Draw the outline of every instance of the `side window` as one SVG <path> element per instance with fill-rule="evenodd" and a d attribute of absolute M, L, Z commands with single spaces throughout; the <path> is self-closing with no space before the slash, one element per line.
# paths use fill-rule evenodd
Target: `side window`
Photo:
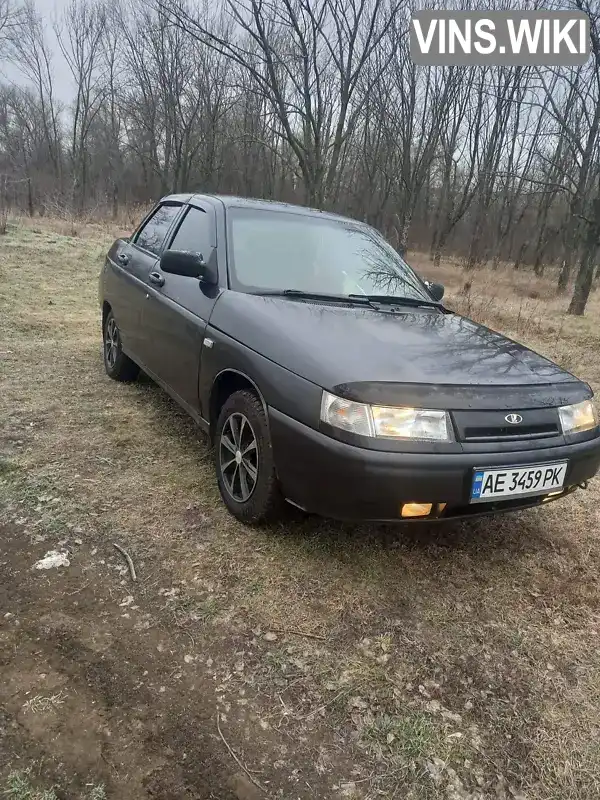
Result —
<path fill-rule="evenodd" d="M 135 239 L 135 243 L 140 247 L 153 253 L 158 256 L 168 231 L 176 216 L 181 212 L 181 205 L 161 205 L 138 233 Z"/>
<path fill-rule="evenodd" d="M 211 215 L 195 207 L 190 207 L 180 225 L 170 246 L 170 249 L 195 252 L 203 255 L 205 259 L 209 258 L 210 252 L 213 248 L 214 238 L 211 228 L 213 224 L 213 219 Z"/>

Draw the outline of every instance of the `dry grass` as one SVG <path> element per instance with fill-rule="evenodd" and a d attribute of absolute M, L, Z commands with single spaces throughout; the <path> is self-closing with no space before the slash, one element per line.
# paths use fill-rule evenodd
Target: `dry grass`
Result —
<path fill-rule="evenodd" d="M 59 797 L 54 789 L 38 789 L 34 784 L 32 777 L 33 769 L 30 767 L 24 770 L 14 770 L 9 773 L 3 787 L 0 785 L 0 789 L 2 796 L 10 800 L 58 800 Z M 79 800 L 106 800 L 105 788 L 101 785 L 88 784 L 84 795 L 80 796 Z M 60 797 L 65 797 L 61 791 Z"/>
<path fill-rule="evenodd" d="M 56 233 L 48 219 L 43 224 L 12 226 L 0 243 L 0 381 L 0 496 L 13 519 L 35 510 L 47 530 L 85 522 L 83 535 L 118 536 L 145 563 L 147 586 L 155 588 L 167 619 L 206 644 L 218 642 L 227 678 L 225 693 L 245 690 L 255 713 L 254 738 L 273 729 L 289 745 L 310 781 L 310 770 L 331 776 L 331 796 L 418 798 L 447 797 L 585 800 L 600 796 L 600 693 L 599 484 L 540 510 L 440 527 L 393 528 L 343 525 L 313 518 L 263 530 L 246 529 L 223 512 L 205 442 L 185 415 L 150 381 L 121 386 L 106 379 L 101 364 L 97 277 L 111 232 L 92 226 L 75 238 Z M 504 270 L 474 273 L 469 293 L 463 293 L 465 275 L 447 263 L 438 272 L 416 259 L 420 272 L 447 283 L 449 304 L 539 349 L 600 389 L 600 293 L 593 297 L 586 318 L 565 316 L 566 299 L 554 297 L 550 283 Z M 177 576 L 173 590 L 165 596 L 163 574 Z M 253 641 L 241 647 L 241 631 Z"/>
<path fill-rule="evenodd" d="M 26 711 L 33 713 L 42 713 L 47 712 L 63 704 L 65 699 L 64 693 L 63 691 L 50 695 L 36 695 L 28 700 L 23 707 Z"/>

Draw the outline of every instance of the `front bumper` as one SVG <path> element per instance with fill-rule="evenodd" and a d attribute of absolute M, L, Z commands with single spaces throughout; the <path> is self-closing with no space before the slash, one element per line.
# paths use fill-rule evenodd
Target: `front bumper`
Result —
<path fill-rule="evenodd" d="M 479 453 L 407 453 L 372 450 L 355 446 L 336 440 L 293 419 L 270 407 L 269 418 L 275 464 L 283 491 L 288 500 L 308 511 L 336 519 L 384 521 L 400 519 L 401 505 L 406 502 L 447 504 L 439 519 L 479 515 L 535 506 L 542 502 L 542 497 L 525 497 L 487 503 L 469 504 L 473 469 L 538 464 L 569 459 L 564 485 L 566 492 L 594 476 L 600 466 L 600 437 L 578 443 L 510 452 Z"/>

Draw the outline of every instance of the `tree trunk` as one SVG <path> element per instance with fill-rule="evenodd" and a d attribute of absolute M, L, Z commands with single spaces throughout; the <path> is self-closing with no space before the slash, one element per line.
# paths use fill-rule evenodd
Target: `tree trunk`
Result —
<path fill-rule="evenodd" d="M 543 214 L 543 220 L 538 235 L 535 248 L 534 267 L 534 273 L 538 276 L 542 276 L 544 272 L 544 265 L 543 260 L 545 256 L 546 248 L 547 244 L 546 239 L 546 226 L 547 212 L 545 208 Z"/>
<path fill-rule="evenodd" d="M 562 263 L 557 286 L 557 291 L 560 293 L 565 293 L 569 282 L 571 266 L 570 259 L 565 257 Z"/>
<path fill-rule="evenodd" d="M 596 247 L 592 249 L 586 248 L 579 269 L 572 298 L 569 306 L 568 313 L 572 315 L 583 315 L 592 286 L 593 282 L 595 261 Z"/>
<path fill-rule="evenodd" d="M 481 262 L 481 242 L 482 232 L 479 220 L 477 220 L 475 230 L 471 239 L 468 258 L 467 262 L 465 266 L 466 271 L 473 271 Z"/>
<path fill-rule="evenodd" d="M 543 262 L 544 250 L 539 247 L 537 248 L 534 264 L 534 271 L 535 275 L 539 277 L 543 276 L 545 266 Z"/>
<path fill-rule="evenodd" d="M 557 287 L 558 293 L 564 293 L 568 286 L 571 274 L 572 267 L 576 260 L 579 249 L 578 244 L 578 234 L 580 229 L 579 218 L 575 215 L 581 213 L 583 202 L 578 194 L 571 203 L 570 216 L 564 234 L 564 247 L 562 267 L 559 276 Z"/>
<path fill-rule="evenodd" d="M 525 253 L 528 247 L 528 242 L 523 242 L 520 247 L 518 252 L 517 257 L 514 263 L 514 270 L 519 270 L 522 265 Z"/>
<path fill-rule="evenodd" d="M 119 194 L 117 182 L 113 180 L 112 205 L 112 219 L 117 221 L 119 210 Z"/>
<path fill-rule="evenodd" d="M 446 243 L 448 236 L 445 228 L 441 228 L 439 232 L 436 240 L 435 249 L 433 255 L 433 262 L 435 267 L 439 267 L 441 262 L 442 253 Z"/>
<path fill-rule="evenodd" d="M 27 198 L 28 212 L 30 217 L 34 216 L 33 194 L 32 190 L 31 179 L 29 176 L 27 179 Z"/>
<path fill-rule="evenodd" d="M 412 219 L 410 214 L 405 215 L 400 229 L 399 244 L 398 250 L 401 256 L 405 255 L 408 249 L 409 231 Z"/>
<path fill-rule="evenodd" d="M 430 243 L 430 259 L 433 260 L 435 259 L 435 254 L 439 251 L 438 244 L 437 223 L 434 227 L 433 234 Z"/>
<path fill-rule="evenodd" d="M 573 294 L 569 308 L 568 313 L 574 315 L 583 315 L 593 284 L 596 259 L 600 242 L 600 196 L 592 202 L 592 218 L 585 221 L 588 227 L 585 243 L 585 247 L 576 280 Z"/>

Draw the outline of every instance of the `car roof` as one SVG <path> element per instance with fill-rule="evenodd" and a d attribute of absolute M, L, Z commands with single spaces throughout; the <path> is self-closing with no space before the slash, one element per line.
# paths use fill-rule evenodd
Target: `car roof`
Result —
<path fill-rule="evenodd" d="M 313 216 L 321 218 L 329 218 L 339 221 L 351 222 L 368 227 L 367 223 L 328 211 L 278 201 L 229 195 L 190 193 L 188 194 L 174 194 L 162 198 L 160 202 L 200 203 L 208 199 L 220 201 L 227 208 L 237 207 L 258 210 L 268 210 Z"/>

